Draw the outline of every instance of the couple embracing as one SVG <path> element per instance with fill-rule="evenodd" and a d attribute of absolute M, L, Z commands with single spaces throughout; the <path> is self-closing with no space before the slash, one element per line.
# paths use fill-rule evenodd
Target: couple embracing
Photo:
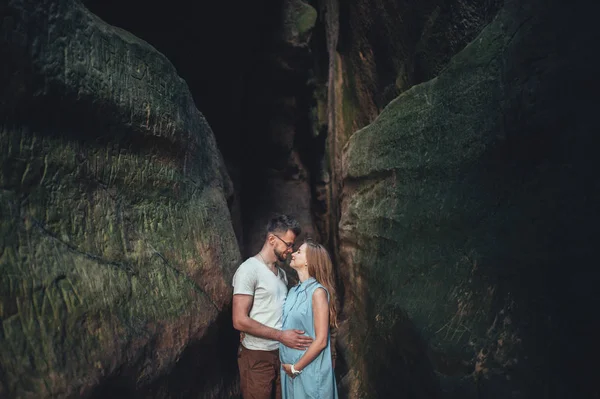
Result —
<path fill-rule="evenodd" d="M 294 243 L 301 230 L 297 221 L 285 215 L 279 215 L 269 222 L 263 247 L 258 253 L 241 264 L 233 277 L 233 325 L 244 335 L 237 355 L 243 399 L 295 399 L 312 398 L 329 399 L 338 397 L 333 369 L 330 328 L 336 326 L 336 313 L 334 283 L 332 262 L 326 249 L 320 244 L 305 242 L 294 252 Z M 276 263 L 286 261 L 291 256 L 290 266 L 298 273 L 299 283 L 288 291 L 286 273 Z"/>

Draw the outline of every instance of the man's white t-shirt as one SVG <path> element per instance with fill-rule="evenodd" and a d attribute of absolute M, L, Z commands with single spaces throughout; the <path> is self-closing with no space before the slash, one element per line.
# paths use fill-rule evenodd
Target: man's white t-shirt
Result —
<path fill-rule="evenodd" d="M 269 327 L 280 330 L 282 327 L 282 321 L 283 305 L 287 295 L 287 278 L 285 273 L 282 269 L 278 267 L 278 275 L 273 274 L 269 267 L 254 257 L 250 257 L 239 266 L 233 278 L 233 295 L 239 294 L 250 295 L 254 297 L 253 304 L 249 314 L 249 317 Z M 246 333 L 242 345 L 246 348 L 252 350 L 257 350 L 270 351 L 279 349 L 279 342 L 258 337 Z"/>

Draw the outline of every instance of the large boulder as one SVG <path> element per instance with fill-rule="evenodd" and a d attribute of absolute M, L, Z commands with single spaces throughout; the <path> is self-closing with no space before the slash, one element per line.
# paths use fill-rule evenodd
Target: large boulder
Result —
<path fill-rule="evenodd" d="M 585 265 L 596 264 L 594 234 L 599 222 L 598 201 L 600 188 L 594 158 L 594 137 L 597 132 L 593 97 L 598 91 L 598 58 L 589 52 L 599 37 L 592 3 L 577 7 L 556 2 L 508 1 L 497 17 L 435 78 L 406 91 L 387 106 L 373 123 L 353 135 L 344 151 L 340 238 L 341 273 L 346 287 L 342 336 L 346 337 L 345 354 L 350 370 L 346 379 L 351 397 L 472 398 L 580 397 L 593 386 L 593 374 L 583 365 L 595 363 L 598 345 L 590 330 L 598 318 L 587 311 L 598 305 L 598 296 L 591 295 L 600 278 Z"/>
<path fill-rule="evenodd" d="M 232 188 L 210 127 L 196 108 L 187 87 L 168 60 L 147 43 L 98 19 L 77 0 L 11 0 L 0 3 L 0 224 L 0 397 L 26 398 L 134 395 L 171 371 L 179 358 L 194 358 L 198 373 L 187 372 L 207 394 L 229 396 L 231 387 L 219 361 L 212 353 L 219 338 L 217 319 L 229 323 L 230 280 L 240 257 L 227 205 Z M 185 350 L 198 350 L 192 355 Z"/>

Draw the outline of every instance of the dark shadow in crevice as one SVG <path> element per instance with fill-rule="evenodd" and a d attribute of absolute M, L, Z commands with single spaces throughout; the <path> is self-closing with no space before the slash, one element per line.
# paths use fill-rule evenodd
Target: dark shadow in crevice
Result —
<path fill-rule="evenodd" d="M 441 398 L 440 386 L 431 361 L 429 345 L 404 309 L 397 306 L 391 305 L 377 309 L 367 304 L 369 316 L 367 333 L 368 338 L 365 342 L 364 352 L 366 356 L 367 385 L 371 394 L 381 398 L 391 398 L 401 396 L 407 399 L 434 399 Z"/>
<path fill-rule="evenodd" d="M 231 310 L 229 309 L 220 314 L 217 319 L 208 329 L 202 339 L 191 343 L 183 352 L 178 360 L 168 372 L 147 386 L 136 387 L 137 374 L 140 366 L 130 366 L 126 369 L 120 369 L 97 386 L 88 397 L 92 399 L 112 398 L 117 399 L 171 399 L 196 398 L 201 399 L 234 398 L 239 396 L 239 389 L 237 359 L 237 349 L 239 341 L 239 333 L 233 329 L 231 322 Z M 153 344 L 149 343 L 144 350 L 147 352 L 152 351 Z M 151 353 L 147 353 L 142 358 L 152 358 Z"/>

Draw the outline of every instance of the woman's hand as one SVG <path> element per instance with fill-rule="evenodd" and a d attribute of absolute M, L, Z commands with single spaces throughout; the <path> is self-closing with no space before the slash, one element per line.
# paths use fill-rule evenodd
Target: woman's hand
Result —
<path fill-rule="evenodd" d="M 293 365 L 289 364 L 282 364 L 282 367 L 288 376 L 292 378 L 292 379 L 296 377 L 292 372 L 291 367 Z"/>

